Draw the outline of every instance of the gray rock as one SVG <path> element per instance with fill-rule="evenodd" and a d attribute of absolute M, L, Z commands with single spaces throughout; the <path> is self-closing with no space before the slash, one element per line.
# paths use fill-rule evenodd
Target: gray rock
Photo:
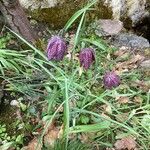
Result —
<path fill-rule="evenodd" d="M 150 59 L 148 60 L 143 61 L 140 65 L 141 68 L 146 69 L 150 69 Z"/>
<path fill-rule="evenodd" d="M 140 36 L 139 36 L 132 34 L 123 33 L 118 35 L 117 35 L 113 37 L 112 36 L 111 42 L 114 46 L 121 47 L 123 46 L 128 47 L 134 49 L 145 49 L 150 47 L 150 44 L 148 40 Z"/>
<path fill-rule="evenodd" d="M 19 0 L 22 6 L 26 9 L 29 14 L 33 19 L 37 19 L 39 21 L 45 22 L 51 24 L 49 25 L 54 24 L 55 27 L 59 22 L 61 28 L 62 28 L 68 19 L 78 10 L 84 7 L 89 1 L 90 0 Z M 95 8 L 95 11 L 92 11 L 92 15 L 90 16 L 95 16 L 98 18 L 103 18 L 108 19 L 112 18 L 117 20 L 121 20 L 130 27 L 135 25 L 137 22 L 141 21 L 143 17 L 144 17 L 150 13 L 150 10 L 145 6 L 149 4 L 149 0 L 98 0 L 98 2 Z M 64 22 L 62 23 L 60 24 L 60 22 Z"/>
<path fill-rule="evenodd" d="M 150 12 L 149 8 L 145 7 L 149 4 L 149 0 L 105 0 L 105 4 L 111 8 L 112 9 L 113 17 L 114 19 L 123 20 L 123 21 L 126 25 L 126 26 L 130 27 L 128 26 L 136 26 L 134 25 L 138 22 L 144 17 L 150 13 Z"/>
<path fill-rule="evenodd" d="M 101 36 L 106 36 L 115 35 L 119 33 L 123 28 L 123 24 L 122 22 L 118 20 L 105 19 L 101 19 L 97 21 L 96 22 L 96 27 L 95 31 L 96 35 Z"/>
<path fill-rule="evenodd" d="M 55 7 L 58 3 L 59 2 L 61 1 L 57 0 L 41 0 L 43 1 L 39 0 L 40 1 L 36 0 L 19 0 L 21 4 L 24 8 L 29 9 L 29 7 L 31 11 L 32 10 L 33 12 L 33 10 L 41 8 L 41 9 L 44 8 L 48 8 Z"/>

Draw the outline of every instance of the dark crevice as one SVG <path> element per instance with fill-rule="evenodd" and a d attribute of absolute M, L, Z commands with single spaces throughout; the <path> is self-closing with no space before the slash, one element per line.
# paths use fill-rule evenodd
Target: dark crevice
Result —
<path fill-rule="evenodd" d="M 133 29 L 134 29 L 134 33 L 135 32 L 139 35 L 144 37 L 145 38 L 149 40 L 150 43 L 150 15 L 148 15 L 145 17 L 139 22 L 137 24 Z"/>

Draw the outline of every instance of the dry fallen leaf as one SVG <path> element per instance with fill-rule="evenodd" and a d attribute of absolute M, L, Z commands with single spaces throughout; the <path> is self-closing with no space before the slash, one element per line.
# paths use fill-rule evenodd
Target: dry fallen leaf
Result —
<path fill-rule="evenodd" d="M 122 59 L 129 58 L 130 54 L 131 55 L 129 50 L 127 50 L 129 49 L 125 47 L 121 47 L 120 49 L 114 52 L 114 56 L 118 57 L 116 58 L 122 61 Z"/>
<path fill-rule="evenodd" d="M 122 49 L 124 50 L 120 49 L 114 52 L 114 56 L 120 57 L 121 56 L 126 53 L 126 50 Z"/>
<path fill-rule="evenodd" d="M 135 82 L 131 83 L 131 86 L 136 87 L 146 92 L 148 92 L 150 89 L 150 82 L 146 81 L 144 81 L 136 80 Z"/>
<path fill-rule="evenodd" d="M 117 74 L 122 74 L 123 72 L 127 72 L 132 69 L 134 69 L 138 67 L 139 62 L 143 61 L 145 58 L 144 56 L 138 54 L 136 55 L 132 55 L 131 59 L 127 60 L 128 61 L 119 62 L 117 63 L 114 69 L 115 70 L 119 73 Z"/>
<path fill-rule="evenodd" d="M 111 57 L 109 52 L 106 57 L 108 60 L 111 60 Z"/>
<path fill-rule="evenodd" d="M 45 136 L 51 129 L 52 131 L 55 127 L 55 121 L 53 120 L 49 125 L 48 121 L 46 121 L 42 120 L 43 127 L 45 130 Z"/>
<path fill-rule="evenodd" d="M 37 138 L 35 138 L 30 142 L 29 142 L 28 146 L 24 147 L 23 150 L 42 150 L 42 145 Z"/>
<path fill-rule="evenodd" d="M 79 136 L 80 141 L 83 143 L 87 143 L 89 140 L 89 135 L 85 133 L 81 133 Z"/>
<path fill-rule="evenodd" d="M 53 129 L 48 131 L 48 132 L 44 137 L 44 145 L 48 147 L 53 147 L 54 146 L 54 142 L 58 139 L 59 130 L 56 128 Z"/>
<path fill-rule="evenodd" d="M 101 115 L 103 117 L 107 119 L 112 119 L 110 117 L 103 112 Z"/>
<path fill-rule="evenodd" d="M 56 140 L 62 135 L 62 132 L 63 124 L 61 128 L 60 127 L 56 127 L 55 121 L 54 121 L 50 124 L 52 125 L 48 125 L 50 126 L 48 127 L 46 132 L 43 138 L 43 144 L 47 147 L 53 147 Z M 46 124 L 45 125 L 46 127 Z"/>
<path fill-rule="evenodd" d="M 136 142 L 134 138 L 132 137 L 125 137 L 120 140 L 117 140 L 115 144 L 114 145 L 116 149 L 117 150 L 135 150 L 136 148 Z"/>
<path fill-rule="evenodd" d="M 116 150 L 113 148 L 106 148 L 106 150 Z"/>
<path fill-rule="evenodd" d="M 138 55 L 133 55 L 132 57 L 128 62 L 128 64 L 131 64 L 136 63 L 140 61 L 142 61 L 146 58 L 144 56 L 137 54 Z"/>
<path fill-rule="evenodd" d="M 142 103 L 143 99 L 139 96 L 135 96 L 133 100 L 134 102 L 138 103 Z"/>
<path fill-rule="evenodd" d="M 103 106 L 102 104 L 102 107 L 106 113 L 112 114 L 112 110 L 110 105 L 108 105 L 104 104 Z"/>
<path fill-rule="evenodd" d="M 120 122 L 124 122 L 128 119 L 129 113 L 121 113 L 116 115 L 116 120 Z"/>
<path fill-rule="evenodd" d="M 118 103 L 121 104 L 125 104 L 129 103 L 129 97 L 119 97 L 118 99 Z"/>
<path fill-rule="evenodd" d="M 53 147 L 54 146 L 54 142 L 62 135 L 62 128 L 60 131 L 60 128 L 56 127 L 55 122 L 56 121 L 52 121 L 52 122 L 47 128 L 47 122 L 44 122 L 43 120 L 43 125 L 45 129 L 46 127 L 45 136 L 44 134 L 42 142 L 44 143 L 39 143 L 39 140 L 36 138 L 35 138 L 30 142 L 29 142 L 28 146 L 24 147 L 23 150 L 40 150 L 42 149 L 42 145 L 49 147 Z M 63 126 L 62 127 L 63 129 Z"/>

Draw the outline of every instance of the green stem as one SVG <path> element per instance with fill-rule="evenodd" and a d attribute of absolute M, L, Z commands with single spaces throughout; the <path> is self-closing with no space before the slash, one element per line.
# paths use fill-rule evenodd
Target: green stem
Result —
<path fill-rule="evenodd" d="M 65 125 L 64 132 L 64 139 L 66 139 L 66 148 L 65 149 L 67 150 L 68 142 L 69 127 L 70 126 L 69 121 L 70 123 L 70 117 L 69 113 L 70 115 L 69 102 L 68 87 L 68 82 L 66 77 L 65 80 L 65 97 L 64 112 L 64 121 Z"/>

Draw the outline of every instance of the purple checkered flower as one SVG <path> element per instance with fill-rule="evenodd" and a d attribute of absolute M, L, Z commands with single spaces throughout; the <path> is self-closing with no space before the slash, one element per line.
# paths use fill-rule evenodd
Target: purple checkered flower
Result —
<path fill-rule="evenodd" d="M 67 49 L 67 47 L 66 43 L 61 37 L 57 36 L 53 36 L 49 41 L 48 43 L 47 50 L 47 56 L 49 60 L 58 60 L 56 61 L 62 60 L 64 56 Z"/>
<path fill-rule="evenodd" d="M 113 89 L 111 88 L 115 87 L 119 86 L 120 82 L 120 78 L 115 72 L 111 71 L 112 72 L 108 72 L 104 75 L 103 80 L 104 86 L 108 89 Z"/>
<path fill-rule="evenodd" d="M 94 60 L 95 62 L 95 57 L 94 50 L 91 48 L 85 48 L 81 50 L 79 54 L 80 65 L 84 67 L 83 68 L 87 70 L 87 68 L 88 70 L 93 62 Z"/>

